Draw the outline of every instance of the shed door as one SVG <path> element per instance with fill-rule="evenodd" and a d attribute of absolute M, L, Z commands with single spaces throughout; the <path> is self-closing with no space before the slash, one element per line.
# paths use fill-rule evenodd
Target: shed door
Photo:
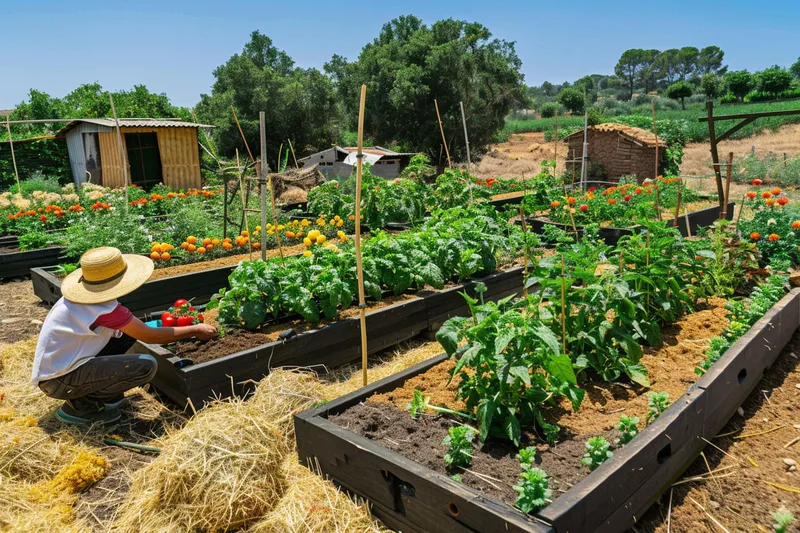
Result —
<path fill-rule="evenodd" d="M 100 147 L 97 133 L 83 133 L 83 140 L 85 155 L 86 171 L 90 175 L 85 177 L 90 179 L 92 184 L 102 184 L 102 165 L 100 157 Z"/>
<path fill-rule="evenodd" d="M 131 176 L 131 183 L 147 189 L 163 181 L 162 164 L 158 144 L 157 133 L 126 133 L 125 138 L 127 149 L 127 153 Z"/>

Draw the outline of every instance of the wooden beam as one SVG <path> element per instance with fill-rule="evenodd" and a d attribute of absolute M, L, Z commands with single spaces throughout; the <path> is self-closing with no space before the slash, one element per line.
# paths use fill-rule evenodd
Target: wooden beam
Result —
<path fill-rule="evenodd" d="M 758 118 L 759 117 L 751 117 L 745 119 L 728 130 L 724 133 L 716 137 L 717 143 L 718 143 L 725 139 L 729 138 L 732 134 L 738 131 Z"/>
<path fill-rule="evenodd" d="M 724 192 L 721 175 L 717 145 L 718 142 L 716 138 L 714 123 L 716 119 L 713 115 L 713 100 L 707 100 L 707 118 L 709 130 L 710 144 L 710 148 L 712 160 L 712 166 L 714 170 L 720 206 L 722 209 L 724 200 Z"/>
<path fill-rule="evenodd" d="M 795 110 L 789 110 L 751 113 L 732 115 L 724 115 L 713 117 L 714 121 L 726 120 L 745 119 L 749 118 L 754 119 L 763 117 L 782 116 L 796 115 L 800 114 L 800 109 Z M 710 119 L 708 117 L 699 118 L 699 122 L 706 122 Z"/>
<path fill-rule="evenodd" d="M 18 191 L 18 194 L 21 194 L 21 187 L 18 170 L 16 162 L 11 130 L 10 127 L 10 114 L 6 116 L 6 127 L 8 136 L 8 140 L 11 153 L 14 172 L 15 174 Z"/>

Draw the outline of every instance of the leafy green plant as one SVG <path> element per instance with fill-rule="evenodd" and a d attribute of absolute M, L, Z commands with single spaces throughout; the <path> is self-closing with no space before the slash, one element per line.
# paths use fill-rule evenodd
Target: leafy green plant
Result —
<path fill-rule="evenodd" d="M 19 249 L 22 251 L 34 250 L 44 248 L 50 245 L 52 241 L 52 236 L 42 232 L 31 232 L 19 236 L 18 240 L 19 244 Z"/>
<path fill-rule="evenodd" d="M 472 418 L 466 414 L 439 406 L 431 405 L 428 398 L 424 396 L 422 392 L 416 389 L 415 388 L 413 395 L 413 399 L 406 407 L 409 411 L 412 418 L 417 419 L 428 410 L 432 410 L 440 413 L 449 414 L 466 418 Z"/>
<path fill-rule="evenodd" d="M 472 460 L 472 442 L 475 436 L 475 432 L 472 428 L 465 426 L 453 426 L 448 431 L 448 435 L 442 440 L 442 445 L 449 448 L 444 455 L 444 460 L 448 468 L 465 467 L 470 467 Z"/>
<path fill-rule="evenodd" d="M 650 392 L 647 394 L 649 411 L 646 420 L 646 424 L 649 424 L 663 414 L 669 405 L 669 394 L 666 392 Z"/>
<path fill-rule="evenodd" d="M 462 477 L 461 475 L 456 473 L 450 476 L 451 477 L 449 478 L 458 483 L 463 483 Z"/>
<path fill-rule="evenodd" d="M 537 511 L 545 507 L 552 495 L 552 490 L 549 489 L 549 483 L 547 474 L 542 470 L 538 468 L 523 468 L 520 477 L 520 481 L 513 488 L 519 495 L 516 502 L 516 506 L 525 513 L 529 513 Z"/>
<path fill-rule="evenodd" d="M 600 436 L 589 438 L 585 445 L 586 452 L 581 460 L 581 464 L 589 467 L 591 471 L 593 471 L 607 460 L 613 457 L 613 453 L 610 449 L 610 445 L 605 437 Z"/>
<path fill-rule="evenodd" d="M 76 263 L 66 263 L 62 264 L 58 264 L 54 272 L 58 276 L 63 277 L 73 272 L 78 269 L 80 265 Z"/>
<path fill-rule="evenodd" d="M 623 416 L 615 426 L 615 428 L 621 433 L 616 443 L 617 446 L 623 446 L 632 440 L 638 433 L 638 428 L 639 418 L 634 416 L 634 417 Z"/>
<path fill-rule="evenodd" d="M 794 521 L 794 516 L 784 507 L 782 507 L 772 515 L 775 522 L 773 526 L 775 533 L 785 533 L 788 529 L 789 525 Z"/>
<path fill-rule="evenodd" d="M 536 448 L 532 446 L 525 448 L 521 448 L 518 453 L 518 457 L 520 461 L 520 464 L 523 469 L 527 469 L 532 467 L 535 463 L 535 460 L 537 452 Z"/>

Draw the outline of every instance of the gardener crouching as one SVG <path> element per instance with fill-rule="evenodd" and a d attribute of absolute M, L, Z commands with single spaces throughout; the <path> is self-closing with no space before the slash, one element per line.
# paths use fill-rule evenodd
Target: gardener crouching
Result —
<path fill-rule="evenodd" d="M 102 247 L 88 250 L 80 259 L 81 267 L 63 280 L 61 290 L 63 297 L 57 301 L 43 323 L 37 345 L 33 367 L 33 381 L 47 396 L 66 401 L 55 416 L 63 422 L 73 424 L 103 423 L 112 424 L 121 418 L 119 407 L 123 400 L 125 391 L 149 383 L 156 373 L 158 362 L 150 355 L 125 354 L 123 349 L 115 349 L 113 339 L 119 339 L 123 333 L 143 342 L 161 344 L 194 337 L 205 341 L 218 335 L 216 329 L 206 324 L 177 327 L 151 328 L 133 316 L 129 310 L 118 303 L 116 299 L 134 291 L 148 280 L 154 269 L 153 262 L 145 256 L 123 254 L 114 247 Z"/>

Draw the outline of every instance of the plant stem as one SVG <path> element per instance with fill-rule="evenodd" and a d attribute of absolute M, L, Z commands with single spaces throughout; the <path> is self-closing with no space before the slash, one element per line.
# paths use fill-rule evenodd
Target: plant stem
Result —
<path fill-rule="evenodd" d="M 449 414 L 465 418 L 473 421 L 474 417 L 468 414 L 460 412 L 443 407 L 436 406 L 426 403 L 426 408 L 435 411 L 445 414 Z"/>

